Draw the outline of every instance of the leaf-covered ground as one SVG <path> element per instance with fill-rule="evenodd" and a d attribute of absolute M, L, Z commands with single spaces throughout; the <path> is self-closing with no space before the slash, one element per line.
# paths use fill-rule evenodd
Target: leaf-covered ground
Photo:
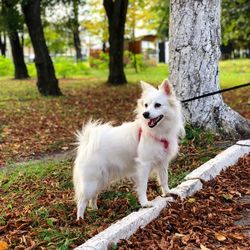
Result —
<path fill-rule="evenodd" d="M 142 229 L 140 229 L 128 240 L 121 241 L 116 248 L 121 250 L 136 249 L 158 250 L 199 249 L 203 250 L 216 249 L 220 250 L 224 249 L 228 250 L 241 249 L 250 249 L 250 242 L 249 233 L 250 227 L 249 223 L 241 223 L 237 222 L 244 217 L 249 208 L 250 182 L 250 154 L 240 159 L 238 163 L 223 172 L 213 180 L 205 184 L 202 189 L 193 196 L 188 198 L 183 201 L 179 200 L 163 210 L 158 218 Z M 248 197 L 247 200 L 243 201 L 243 197 Z"/>
<path fill-rule="evenodd" d="M 95 211 L 88 210 L 84 222 L 76 223 L 76 206 L 73 199 L 72 174 L 73 161 L 68 161 L 42 161 L 39 163 L 32 163 L 26 166 L 10 167 L 4 168 L 0 173 L 0 240 L 8 243 L 12 248 L 21 249 L 26 249 L 31 246 L 34 249 L 67 249 L 83 243 L 88 238 L 101 231 L 115 221 L 138 209 L 139 205 L 134 191 L 130 182 L 119 183 L 100 195 L 98 202 L 99 209 Z M 183 141 L 180 154 L 172 165 L 170 173 L 170 187 L 176 186 L 188 172 L 197 167 L 202 163 L 217 154 L 220 149 L 220 145 L 216 147 L 213 145 L 215 141 L 215 136 L 187 126 L 187 138 Z M 148 195 L 149 199 L 153 199 L 160 194 L 160 190 L 155 180 L 153 178 L 149 183 Z"/>
<path fill-rule="evenodd" d="M 134 117 L 133 111 L 136 105 L 136 101 L 140 94 L 139 86 L 135 84 L 130 84 L 125 86 L 113 87 L 107 86 L 103 84 L 97 84 L 94 80 L 88 79 L 90 86 L 86 85 L 86 80 L 64 80 L 61 84 L 65 96 L 57 98 L 45 98 L 33 93 L 28 87 L 34 87 L 35 81 L 26 82 L 27 90 L 23 93 L 13 93 L 13 97 L 8 93 L 8 99 L 0 99 L 0 167 L 9 163 L 34 158 L 46 154 L 67 150 L 73 147 L 75 138 L 74 134 L 76 130 L 81 128 L 82 123 L 90 118 L 106 121 L 114 121 L 116 125 L 126 121 L 132 120 Z M 249 92 L 249 88 L 228 92 L 223 95 L 227 103 L 244 116 L 250 119 Z M 73 83 L 75 87 L 69 87 Z"/>
<path fill-rule="evenodd" d="M 98 201 L 99 211 L 87 210 L 85 222 L 75 223 L 76 211 L 73 199 L 72 178 L 72 169 L 73 161 L 68 161 L 45 161 L 15 168 L 7 167 L 0 170 L 0 239 L 9 244 L 12 249 L 66 249 L 71 248 L 82 243 L 88 238 L 107 227 L 111 223 L 138 209 L 138 204 L 135 193 L 128 182 L 119 185 L 103 193 Z M 117 124 L 134 119 L 133 111 L 140 93 L 139 84 L 129 84 L 125 86 L 113 87 L 105 85 L 102 78 L 89 77 L 82 79 L 64 79 L 60 81 L 64 96 L 57 98 L 47 98 L 39 96 L 36 89 L 34 80 L 24 81 L 19 82 L 6 80 L 0 82 L 0 167 L 12 163 L 72 149 L 75 139 L 74 132 L 81 127 L 83 122 L 91 118 L 106 121 L 113 121 Z M 180 153 L 176 160 L 171 164 L 170 178 L 171 186 L 178 184 L 187 173 L 212 157 L 234 142 L 223 139 L 217 135 L 187 126 L 187 136 L 182 142 Z M 245 88 L 223 94 L 226 102 L 243 115 L 250 118 L 249 95 Z M 149 185 L 149 198 L 153 198 L 159 194 L 159 187 L 153 179 Z M 152 74 L 152 69 L 149 70 L 150 75 L 136 76 L 132 82 L 138 82 L 137 78 L 144 79 L 149 79 Z M 165 66 L 160 69 L 165 73 Z"/>

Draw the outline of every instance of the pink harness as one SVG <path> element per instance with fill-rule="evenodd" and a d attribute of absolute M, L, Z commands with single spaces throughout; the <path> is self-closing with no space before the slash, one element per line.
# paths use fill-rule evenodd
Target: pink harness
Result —
<path fill-rule="evenodd" d="M 158 142 L 162 143 L 162 144 L 164 148 L 165 151 L 168 147 L 169 145 L 169 142 L 165 139 L 160 139 L 151 134 L 149 134 L 150 136 Z M 138 137 L 138 141 L 140 142 L 142 134 L 142 128 L 139 128 Z"/>

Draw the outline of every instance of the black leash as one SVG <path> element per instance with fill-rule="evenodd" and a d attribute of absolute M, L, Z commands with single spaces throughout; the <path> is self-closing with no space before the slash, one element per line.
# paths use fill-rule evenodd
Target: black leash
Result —
<path fill-rule="evenodd" d="M 210 96 L 218 94 L 224 92 L 232 90 L 239 88 L 250 86 L 250 83 L 245 83 L 247 84 L 244 84 L 228 88 L 220 90 L 213 92 L 205 94 L 204 94 L 200 96 L 195 97 L 181 101 L 183 103 L 189 102 L 194 100 L 199 99 Z"/>
<path fill-rule="evenodd" d="M 250 147 L 250 145 L 238 143 L 237 143 L 234 145 L 243 146 Z"/>

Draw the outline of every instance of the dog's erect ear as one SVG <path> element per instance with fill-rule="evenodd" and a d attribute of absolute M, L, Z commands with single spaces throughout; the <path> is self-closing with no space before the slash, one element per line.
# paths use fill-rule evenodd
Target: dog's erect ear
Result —
<path fill-rule="evenodd" d="M 140 81 L 142 90 L 144 91 L 142 92 L 148 92 L 154 90 L 156 90 L 153 86 L 143 81 Z"/>
<path fill-rule="evenodd" d="M 159 88 L 159 90 L 163 91 L 165 94 L 170 95 L 173 93 L 172 85 L 170 83 L 168 79 L 165 79 L 158 88 Z"/>

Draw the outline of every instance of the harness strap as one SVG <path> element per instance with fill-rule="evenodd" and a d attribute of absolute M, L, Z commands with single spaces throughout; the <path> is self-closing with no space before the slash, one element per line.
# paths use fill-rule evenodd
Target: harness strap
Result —
<path fill-rule="evenodd" d="M 149 134 L 152 138 L 161 143 L 162 143 L 165 150 L 168 148 L 169 144 L 168 140 L 166 139 L 160 139 L 151 134 Z M 139 128 L 138 135 L 138 142 L 140 142 L 142 134 L 142 128 Z"/>

